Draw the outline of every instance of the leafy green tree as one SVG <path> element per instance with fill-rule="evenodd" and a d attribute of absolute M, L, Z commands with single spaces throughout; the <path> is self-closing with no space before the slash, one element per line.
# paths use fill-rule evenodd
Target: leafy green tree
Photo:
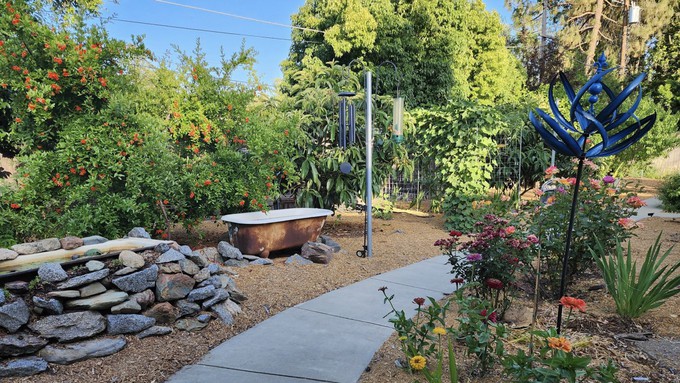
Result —
<path fill-rule="evenodd" d="M 355 59 L 364 59 L 370 67 L 375 68 L 385 61 L 393 61 L 400 72 L 397 77 L 390 66 L 376 68 L 383 89 L 394 91 L 398 84 L 409 105 L 421 105 L 429 103 L 445 103 L 449 98 L 462 96 L 485 103 L 506 102 L 516 98 L 521 88 L 523 74 L 519 64 L 507 49 L 499 16 L 486 11 L 481 1 L 454 0 L 406 1 L 386 0 L 353 0 L 349 1 L 329 0 L 316 0 L 307 2 L 293 18 L 295 25 L 322 31 L 296 30 L 292 32 L 293 43 L 289 58 L 283 63 L 285 84 L 295 84 L 296 71 L 305 69 L 303 57 L 313 56 L 324 62 L 336 61 L 344 65 Z M 283 92 L 289 91 L 284 83 Z"/>
<path fill-rule="evenodd" d="M 284 113 L 301 112 L 301 126 L 304 136 L 298 138 L 295 143 L 296 156 L 292 156 L 294 167 L 299 170 L 300 181 L 287 183 L 288 189 L 296 193 L 298 205 L 332 208 L 341 204 L 352 206 L 365 195 L 365 133 L 363 80 L 346 67 L 334 64 L 324 65 L 319 59 L 312 57 L 305 57 L 302 62 L 306 69 L 298 71 L 294 74 L 294 84 L 288 88 L 289 95 L 282 95 L 278 103 Z M 412 173 L 412 165 L 407 156 L 405 148 L 391 140 L 391 131 L 389 127 L 391 120 L 391 97 L 374 97 L 373 123 L 375 144 L 373 154 L 373 192 L 376 196 L 386 177 L 396 171 Z M 357 92 L 357 95 L 349 99 L 356 107 L 356 143 L 343 149 L 338 146 L 338 106 L 340 90 Z M 345 161 L 352 166 L 350 173 L 345 174 L 340 171 L 340 165 Z"/>
<path fill-rule="evenodd" d="M 674 113 L 680 113 L 680 98 L 677 97 L 680 92 L 680 39 L 677 38 L 680 31 L 680 2 L 675 2 L 673 16 L 669 24 L 664 27 L 653 48 L 650 57 L 651 69 L 650 67 L 651 82 L 649 89 L 654 93 L 657 100 Z"/>

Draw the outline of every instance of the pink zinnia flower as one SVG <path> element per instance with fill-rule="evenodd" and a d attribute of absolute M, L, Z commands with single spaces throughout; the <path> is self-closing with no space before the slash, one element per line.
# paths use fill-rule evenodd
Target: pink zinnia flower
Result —
<path fill-rule="evenodd" d="M 606 175 L 602 180 L 604 183 L 608 184 L 612 184 L 616 181 L 614 177 L 610 175 Z"/>
<path fill-rule="evenodd" d="M 425 302 L 425 299 L 421 297 L 416 297 L 418 298 L 414 298 L 413 302 L 417 304 L 419 306 L 423 306 Z"/>
<path fill-rule="evenodd" d="M 505 229 L 505 233 L 509 235 L 515 233 L 516 229 L 514 226 L 510 226 L 506 228 Z"/>
<path fill-rule="evenodd" d="M 466 259 L 470 262 L 476 262 L 482 260 L 482 255 L 478 253 L 467 254 Z"/>

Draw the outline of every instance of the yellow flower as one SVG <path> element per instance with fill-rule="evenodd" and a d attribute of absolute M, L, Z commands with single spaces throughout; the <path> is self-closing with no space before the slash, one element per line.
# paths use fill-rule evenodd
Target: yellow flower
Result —
<path fill-rule="evenodd" d="M 426 360 L 423 356 L 417 355 L 410 359 L 409 363 L 412 369 L 419 371 L 425 368 L 426 364 Z"/>
<path fill-rule="evenodd" d="M 564 337 L 558 337 L 560 338 L 553 337 L 549 337 L 547 338 L 548 342 L 548 346 L 553 349 L 562 350 L 566 352 L 571 352 L 572 348 L 572 347 L 569 341 Z"/>
<path fill-rule="evenodd" d="M 446 334 L 446 330 L 444 328 L 440 327 L 436 327 L 433 329 L 433 333 L 439 335 L 444 335 Z"/>

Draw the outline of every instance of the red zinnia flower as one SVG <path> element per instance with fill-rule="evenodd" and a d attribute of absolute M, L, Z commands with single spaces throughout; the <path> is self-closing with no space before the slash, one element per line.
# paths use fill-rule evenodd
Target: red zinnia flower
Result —
<path fill-rule="evenodd" d="M 413 300 L 414 304 L 415 303 L 419 306 L 423 306 L 425 302 L 425 299 L 421 297 L 418 297 Z"/>
<path fill-rule="evenodd" d="M 504 285 L 503 282 L 495 278 L 490 278 L 486 279 L 485 283 L 488 287 L 492 289 L 499 290 L 503 289 Z"/>
<path fill-rule="evenodd" d="M 577 298 L 565 296 L 560 299 L 560 304 L 561 304 L 565 307 L 572 309 L 576 309 L 582 312 L 586 312 L 585 311 L 586 304 L 585 301 Z"/>
<path fill-rule="evenodd" d="M 464 283 L 464 279 L 459 277 L 460 278 L 455 278 L 450 280 L 450 283 L 455 284 L 460 284 Z"/>
<path fill-rule="evenodd" d="M 59 76 L 56 72 L 48 71 L 48 73 L 47 77 L 55 81 L 59 80 Z"/>
<path fill-rule="evenodd" d="M 189 196 L 190 199 L 193 199 L 195 197 L 195 193 L 192 191 Z"/>
<path fill-rule="evenodd" d="M 387 287 L 385 286 L 381 287 L 378 289 L 378 290 L 382 292 L 385 292 L 387 289 Z"/>
<path fill-rule="evenodd" d="M 21 207 L 20 204 L 14 203 L 13 203 L 9 206 L 13 209 L 19 209 Z"/>
<path fill-rule="evenodd" d="M 62 64 L 63 63 L 63 59 L 58 57 L 54 57 L 53 60 L 54 62 L 58 64 Z"/>
<path fill-rule="evenodd" d="M 457 230 L 451 230 L 449 233 L 450 236 L 455 237 L 460 237 L 462 234 L 463 233 Z"/>
<path fill-rule="evenodd" d="M 204 182 L 204 186 L 208 186 L 212 184 L 212 181 L 210 180 L 205 180 Z"/>
<path fill-rule="evenodd" d="M 240 206 L 244 206 L 245 205 L 245 201 L 243 200 L 242 199 L 239 203 Z"/>

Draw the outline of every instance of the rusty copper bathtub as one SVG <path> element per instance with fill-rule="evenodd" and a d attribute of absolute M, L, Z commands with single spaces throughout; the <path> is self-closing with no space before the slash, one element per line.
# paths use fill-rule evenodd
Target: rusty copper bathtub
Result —
<path fill-rule="evenodd" d="M 267 212 L 253 212 L 225 215 L 221 219 L 229 225 L 229 241 L 243 253 L 267 258 L 271 252 L 300 246 L 309 241 L 316 241 L 323 227 L 327 216 L 333 214 L 331 210 L 310 208 L 293 208 L 289 209 L 272 210 Z"/>

